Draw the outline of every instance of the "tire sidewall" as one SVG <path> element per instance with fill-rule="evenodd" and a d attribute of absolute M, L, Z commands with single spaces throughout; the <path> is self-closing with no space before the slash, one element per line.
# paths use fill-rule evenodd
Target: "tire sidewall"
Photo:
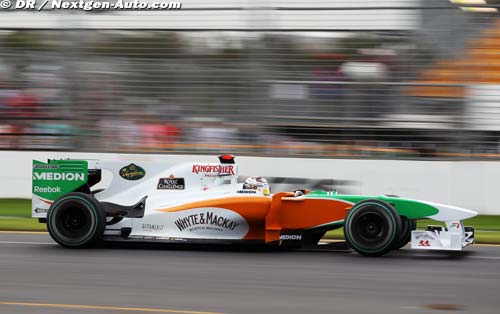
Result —
<path fill-rule="evenodd" d="M 100 205 L 97 201 L 86 194 L 75 192 L 63 196 L 56 200 L 51 206 L 48 212 L 47 219 L 47 228 L 51 236 L 55 241 L 63 246 L 75 248 L 86 247 L 96 242 L 101 236 L 104 230 L 103 219 L 105 224 L 105 219 L 102 214 Z M 58 230 L 57 219 L 56 219 L 59 212 L 66 209 L 65 205 L 71 202 L 75 202 L 81 204 L 88 212 L 91 219 L 92 226 L 90 227 L 91 231 L 84 235 L 83 239 L 76 241 L 71 241 L 71 239 L 63 234 Z"/>
<path fill-rule="evenodd" d="M 344 229 L 344 233 L 346 240 L 351 247 L 358 252 L 364 255 L 373 256 L 379 256 L 384 254 L 392 248 L 394 242 L 398 240 L 398 237 L 401 231 L 401 221 L 399 216 L 391 205 L 381 201 L 375 200 L 366 200 L 368 201 L 363 201 L 355 205 L 348 213 L 345 220 Z M 389 217 L 390 225 L 389 235 L 390 235 L 383 245 L 375 249 L 371 249 L 360 245 L 354 240 L 355 238 L 352 234 L 351 226 L 354 222 L 355 215 L 368 206 L 374 206 L 382 210 Z"/>
<path fill-rule="evenodd" d="M 397 240 L 393 243 L 392 249 L 395 250 L 401 249 L 403 247 L 409 242 L 411 241 L 411 232 L 416 229 L 416 221 L 411 219 L 404 218 L 403 220 L 402 218 L 402 228 L 400 234 L 400 235 Z"/>

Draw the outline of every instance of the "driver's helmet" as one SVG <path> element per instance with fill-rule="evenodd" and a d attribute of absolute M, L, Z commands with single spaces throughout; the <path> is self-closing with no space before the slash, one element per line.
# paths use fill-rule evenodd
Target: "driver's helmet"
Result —
<path fill-rule="evenodd" d="M 256 190 L 261 192 L 266 196 L 270 195 L 270 189 L 269 185 L 267 181 L 264 177 L 249 177 L 244 181 L 243 185 L 243 189 Z"/>

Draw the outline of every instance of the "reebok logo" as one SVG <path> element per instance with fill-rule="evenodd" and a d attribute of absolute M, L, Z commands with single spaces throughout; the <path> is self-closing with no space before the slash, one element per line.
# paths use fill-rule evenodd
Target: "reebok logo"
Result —
<path fill-rule="evenodd" d="M 61 193 L 61 187 L 41 187 L 35 186 L 34 188 L 34 192 L 41 193 Z"/>

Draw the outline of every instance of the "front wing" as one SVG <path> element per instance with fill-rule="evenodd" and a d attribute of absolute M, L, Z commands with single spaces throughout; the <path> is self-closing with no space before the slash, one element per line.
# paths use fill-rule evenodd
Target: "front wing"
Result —
<path fill-rule="evenodd" d="M 428 250 L 437 250 L 460 251 L 465 247 L 474 243 L 474 229 L 470 227 L 464 227 L 461 221 L 448 221 L 445 228 L 438 226 L 428 226 L 426 230 L 413 230 L 411 236 L 411 249 Z"/>

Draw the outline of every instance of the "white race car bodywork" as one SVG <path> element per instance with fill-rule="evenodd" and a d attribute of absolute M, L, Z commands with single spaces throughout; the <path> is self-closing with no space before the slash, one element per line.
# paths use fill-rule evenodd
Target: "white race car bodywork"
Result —
<path fill-rule="evenodd" d="M 218 163 L 188 162 L 177 164 L 166 162 L 132 162 L 89 160 L 51 160 L 47 163 L 33 161 L 33 191 L 32 216 L 43 221 L 51 221 L 50 215 L 65 196 L 70 195 L 66 202 L 79 202 L 101 208 L 94 210 L 105 216 L 106 222 L 100 235 L 103 239 L 153 241 L 187 241 L 191 240 L 256 241 L 264 243 L 280 243 L 285 240 L 298 241 L 310 238 L 319 240 L 326 231 L 342 227 L 347 214 L 354 205 L 372 200 L 392 206 L 401 213 L 412 213 L 414 219 L 430 218 L 446 222 L 446 228 L 411 232 L 411 248 L 418 249 L 459 250 L 473 242 L 473 230 L 464 229 L 461 220 L 477 215 L 472 211 L 447 205 L 386 196 L 344 196 L 322 191 L 303 196 L 293 192 L 281 192 L 274 195 L 264 195 L 261 191 L 245 189 L 238 182 L 238 166 L 231 155 L 226 160 L 221 156 Z M 72 241 L 65 241 L 65 234 L 51 234 L 61 245 L 72 246 Z M 54 226 L 62 224 L 53 217 Z M 71 222 L 65 221 L 70 231 Z M 83 196 L 74 195 L 74 191 L 83 194 Z M 66 206 L 65 211 L 70 212 L 71 208 Z"/>
<path fill-rule="evenodd" d="M 228 209 L 215 207 L 197 208 L 170 213 L 168 209 L 185 204 L 228 197 L 264 197 L 260 191 L 247 191 L 242 189 L 242 184 L 237 184 L 238 170 L 237 164 L 206 163 L 183 163 L 179 164 L 165 163 L 131 162 L 88 160 L 88 170 L 97 169 L 102 169 L 103 182 L 95 186 L 94 191 L 98 191 L 94 196 L 99 202 L 108 203 L 124 206 L 133 206 L 146 197 L 143 217 L 137 218 L 124 218 L 117 222 L 107 225 L 103 236 L 120 236 L 124 229 L 130 230 L 129 238 L 143 238 L 152 237 L 156 239 L 215 239 L 238 240 L 243 239 L 248 232 L 248 221 L 239 214 Z M 145 175 L 139 180 L 130 180 L 118 175 L 123 167 L 128 164 L 132 164 L 145 170 Z M 33 195 L 33 217 L 45 219 L 51 202 L 41 200 L 39 196 Z M 168 185 L 160 186 L 163 181 L 183 181 L 182 185 Z M 108 224 L 113 218 L 107 218 Z M 98 192 L 101 187 L 105 188 Z"/>
<path fill-rule="evenodd" d="M 238 168 L 236 164 L 222 165 L 218 163 L 195 163 L 175 164 L 139 163 L 143 168 L 148 169 L 147 173 L 140 183 L 123 179 L 118 176 L 114 177 L 110 186 L 102 192 L 95 194 L 96 199 L 102 202 L 108 202 L 128 206 L 136 204 L 143 196 L 147 196 L 146 205 L 143 217 L 139 219 L 133 218 L 125 218 L 121 221 L 106 228 L 104 235 L 120 235 L 122 228 L 131 228 L 130 238 L 153 237 L 157 239 L 227 239 L 239 240 L 244 238 L 248 231 L 248 223 L 242 216 L 235 212 L 224 208 L 199 208 L 187 210 L 180 212 L 170 212 L 158 211 L 190 203 L 224 197 L 243 195 L 237 192 L 242 190 L 241 184 L 237 184 Z M 185 184 L 183 188 L 163 189 L 158 188 L 159 182 L 163 178 L 184 179 Z M 95 166 L 107 170 L 111 173 L 117 173 L 124 163 L 108 162 L 100 162 Z M 206 216 L 208 212 L 209 219 L 222 218 L 235 224 L 218 227 L 210 223 Z M 207 221 L 189 221 L 199 217 L 203 218 Z M 259 195 L 257 191 L 253 194 L 243 194 L 249 197 Z"/>
<path fill-rule="evenodd" d="M 466 219 L 471 218 L 478 214 L 474 211 L 454 206 L 425 201 L 419 201 L 436 208 L 440 211 L 436 215 L 429 216 L 429 218 L 437 221 L 441 221 L 445 223 L 445 228 L 439 227 L 434 228 L 431 230 L 416 230 L 412 231 L 411 246 L 414 249 L 427 250 L 440 250 L 461 251 L 464 247 L 474 243 L 474 229 L 469 229 L 466 231 L 462 221 Z"/>

